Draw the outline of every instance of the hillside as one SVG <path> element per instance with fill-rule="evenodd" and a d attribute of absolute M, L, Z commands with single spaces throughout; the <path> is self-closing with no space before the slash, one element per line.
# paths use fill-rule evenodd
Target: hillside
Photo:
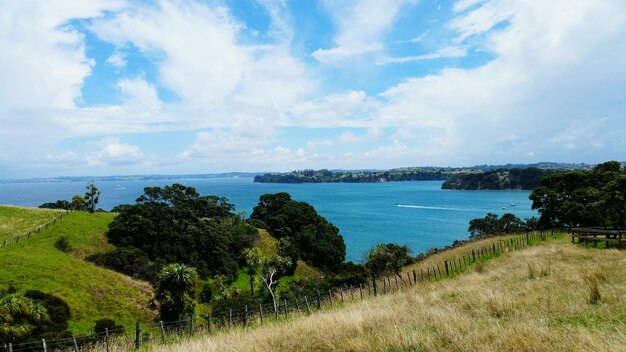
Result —
<path fill-rule="evenodd" d="M 0 287 L 14 286 L 19 290 L 37 289 L 57 296 L 65 300 L 71 308 L 72 316 L 68 327 L 75 334 L 88 333 L 97 319 L 110 318 L 126 326 L 132 326 L 136 320 L 149 321 L 155 316 L 147 307 L 153 293 L 150 285 L 109 270 L 103 269 L 83 260 L 86 256 L 112 249 L 106 240 L 105 233 L 108 224 L 115 215 L 110 213 L 95 213 L 73 212 L 49 229 L 17 243 L 0 249 Z M 55 248 L 54 244 L 63 235 L 69 240 L 72 251 L 65 253 Z M 37 214 L 40 210 L 24 210 L 29 214 Z"/>
<path fill-rule="evenodd" d="M 504 169 L 494 170 L 477 173 L 460 174 L 451 177 L 442 184 L 442 189 L 465 190 L 532 190 L 540 186 L 542 178 L 555 172 L 551 170 L 544 170 L 536 168 L 529 168 L 525 169 Z"/>
<path fill-rule="evenodd" d="M 40 226 L 45 224 L 51 221 L 63 213 L 62 211 L 42 209 L 36 209 L 11 206 L 0 206 L 0 242 L 11 239 L 15 236 L 24 234 L 35 229 Z"/>
<path fill-rule="evenodd" d="M 203 335 L 176 344 L 147 346 L 150 351 L 402 351 L 428 350 L 433 351 L 567 351 L 578 350 L 601 351 L 623 351 L 626 345 L 626 272 L 622 269 L 626 264 L 626 251 L 584 248 L 570 243 L 567 235 L 517 251 L 507 252 L 483 263 L 474 265 L 470 271 L 452 278 L 405 288 L 402 292 L 384 295 L 292 320 L 288 322 L 251 329 L 238 328 L 213 335 Z M 451 252 L 441 252 L 428 259 L 439 261 L 452 256 Z M 598 303 L 590 303 L 590 296 L 596 286 L 601 297 Z M 479 247 L 486 244 L 478 242 L 470 245 Z"/>

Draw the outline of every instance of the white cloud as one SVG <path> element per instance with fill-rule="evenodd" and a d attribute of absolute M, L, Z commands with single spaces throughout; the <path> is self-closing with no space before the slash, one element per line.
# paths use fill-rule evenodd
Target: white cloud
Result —
<path fill-rule="evenodd" d="M 414 62 L 426 60 L 431 60 L 445 58 L 456 58 L 463 57 L 467 55 L 467 47 L 461 46 L 455 46 L 453 47 L 445 47 L 431 53 L 422 55 L 399 57 L 390 57 L 378 59 L 376 62 L 377 65 L 382 65 L 394 63 L 399 63 Z"/>
<path fill-rule="evenodd" d="M 329 147 L 334 145 L 334 142 L 330 139 L 312 139 L 314 140 L 309 140 L 306 144 L 307 147 L 312 148 Z"/>
<path fill-rule="evenodd" d="M 343 133 L 337 138 L 341 143 L 348 144 L 357 144 L 374 141 L 381 137 L 383 133 L 381 129 L 376 127 L 372 127 L 367 130 L 367 133 L 361 136 L 358 136 L 349 131 Z"/>
<path fill-rule="evenodd" d="M 314 58 L 323 63 L 338 63 L 348 58 L 383 49 L 382 36 L 393 23 L 397 15 L 403 6 L 418 3 L 414 0 L 356 0 L 351 2 L 331 1 L 324 1 L 324 4 L 333 16 L 338 27 L 338 33 L 334 40 L 336 47 L 328 49 L 318 49 L 311 54 Z"/>
<path fill-rule="evenodd" d="M 107 58 L 106 62 L 111 65 L 115 67 L 120 68 L 126 66 L 127 63 L 123 53 L 117 50 L 108 58 Z"/>
<path fill-rule="evenodd" d="M 70 19 L 96 17 L 106 10 L 119 8 L 123 1 L 107 1 L 103 0 L 85 1 L 25 1 L 3 1 L 0 13 L 0 46 L 2 50 L 0 56 L 0 73 L 3 83 L 0 87 L 0 120 L 9 110 L 46 107 L 59 108 L 71 108 L 81 95 L 80 90 L 85 77 L 89 75 L 94 62 L 86 56 L 82 34 L 66 24 Z"/>
<path fill-rule="evenodd" d="M 102 139 L 86 142 L 77 151 L 69 150 L 63 150 L 55 152 L 46 153 L 42 161 L 37 167 L 42 168 L 47 168 L 54 167 L 59 168 L 84 170 L 89 169 L 92 173 L 99 174 L 110 170 L 109 168 L 117 169 L 127 167 L 146 166 L 149 162 L 149 157 L 142 152 L 138 146 L 122 142 L 118 137 L 107 137 Z"/>
<path fill-rule="evenodd" d="M 626 95 L 623 84 L 626 79 L 626 66 L 621 63 L 626 53 L 623 37 L 626 32 L 626 19 L 619 14 L 626 12 L 626 3 L 615 1 L 604 2 L 570 1 L 531 2 L 494 0 L 482 2 L 452 21 L 452 27 L 459 31 L 459 39 L 479 33 L 485 35 L 480 45 L 494 54 L 496 59 L 475 69 L 444 69 L 439 73 L 420 78 L 408 79 L 381 94 L 387 101 L 379 111 L 376 119 L 378 126 L 399 126 L 431 129 L 433 136 L 438 130 L 443 136 L 432 141 L 446 155 L 475 159 L 482 155 L 489 155 L 502 161 L 523 156 L 531 145 L 543 145 L 541 156 L 564 158 L 569 155 L 550 150 L 549 144 L 553 136 L 574 121 L 595 121 L 591 126 L 572 125 L 572 129 L 594 134 L 595 139 L 605 141 L 610 131 L 605 126 L 612 126 L 623 134 L 624 127 L 623 112 Z M 494 142 L 514 130 L 521 142 L 512 144 L 501 156 L 494 152 Z M 503 18 L 509 18 L 509 25 L 501 29 L 485 32 Z M 569 159 L 590 156 L 570 153 Z M 621 149 L 614 141 L 614 153 Z"/>
<path fill-rule="evenodd" d="M 137 78 L 133 79 L 122 79 L 118 81 L 118 86 L 124 101 L 130 105 L 138 105 L 148 109 L 154 109 L 159 107 L 161 103 L 155 87 L 147 82 L 142 78 Z"/>
<path fill-rule="evenodd" d="M 264 46 L 247 46 L 239 44 L 238 37 L 244 27 L 232 16 L 227 8 L 193 1 L 173 1 L 161 0 L 156 5 L 136 4 L 113 16 L 100 19 L 94 22 L 91 28 L 100 38 L 121 45 L 131 44 L 147 55 L 160 58 L 157 63 L 162 83 L 177 94 L 187 105 L 216 106 L 227 104 L 229 100 L 254 104 L 268 104 L 282 107 L 311 92 L 315 87 L 315 81 L 309 78 L 305 66 L 289 54 L 286 46 L 291 37 L 287 22 L 276 23 L 282 19 L 280 15 L 280 4 L 268 1 L 262 2 L 273 17 L 273 28 L 281 28 L 273 32 L 277 37 L 278 43 Z"/>
<path fill-rule="evenodd" d="M 293 123 L 308 127 L 367 127 L 372 125 L 373 114 L 376 112 L 380 105 L 378 101 L 361 90 L 355 91 L 348 91 L 331 94 L 315 99 L 310 99 L 293 105 L 289 110 L 289 114 Z"/>

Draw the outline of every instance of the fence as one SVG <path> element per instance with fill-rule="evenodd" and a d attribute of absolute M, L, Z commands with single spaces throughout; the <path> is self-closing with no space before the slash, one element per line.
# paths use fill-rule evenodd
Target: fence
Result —
<path fill-rule="evenodd" d="M 209 314 L 201 321 L 190 319 L 171 322 L 159 322 L 143 325 L 137 321 L 132 335 L 124 334 L 123 329 L 112 330 L 85 336 L 73 336 L 65 339 L 45 340 L 27 343 L 0 345 L 0 352 L 39 351 L 71 351 L 78 352 L 82 349 L 99 347 L 108 352 L 113 344 L 118 348 L 139 349 L 143 344 L 158 343 L 166 344 L 200 333 L 208 334 L 237 327 L 250 328 L 289 320 L 299 316 L 307 316 L 319 311 L 336 307 L 348 303 L 401 291 L 413 286 L 456 276 L 466 271 L 474 264 L 496 257 L 505 252 L 525 248 L 539 241 L 547 240 L 548 235 L 555 237 L 555 231 L 529 233 L 503 238 L 495 238 L 494 242 L 465 252 L 459 257 L 450 257 L 439 263 L 388 276 L 378 278 L 358 285 L 343 285 L 324 292 L 317 291 L 313 297 L 305 296 L 297 298 L 279 300 L 275 308 L 273 303 L 254 305 L 248 305 L 216 314 Z"/>
<path fill-rule="evenodd" d="M 32 236 L 48 229 L 51 225 L 55 224 L 64 218 L 70 211 L 65 211 L 55 218 L 47 223 L 43 224 L 28 232 L 24 234 L 16 236 L 10 239 L 4 240 L 0 243 L 0 248 L 5 247 L 11 244 L 18 243 L 22 240 L 28 238 Z"/>

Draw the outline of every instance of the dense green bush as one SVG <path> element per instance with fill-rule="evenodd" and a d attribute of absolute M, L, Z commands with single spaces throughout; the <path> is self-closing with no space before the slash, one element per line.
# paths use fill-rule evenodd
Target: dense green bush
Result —
<path fill-rule="evenodd" d="M 55 242 L 54 247 L 63 252 L 67 252 L 71 251 L 71 246 L 67 237 L 63 236 L 62 236 Z"/>
<path fill-rule="evenodd" d="M 138 198 L 135 205 L 117 208 L 121 212 L 110 225 L 107 235 L 110 242 L 119 247 L 134 247 L 146 254 L 149 260 L 156 262 L 161 261 L 165 263 L 182 263 L 195 267 L 201 276 L 224 274 L 233 279 L 236 275 L 242 251 L 252 245 L 258 235 L 258 231 L 242 219 L 241 215 L 233 213 L 234 207 L 227 199 L 214 196 L 200 196 L 195 189 L 178 184 L 164 187 L 148 187 L 144 189 L 144 194 Z"/>
<path fill-rule="evenodd" d="M 540 187 L 531 193 L 530 198 L 533 202 L 532 208 L 538 210 L 540 214 L 539 224 L 543 227 L 586 227 L 597 226 L 621 229 L 626 228 L 626 168 L 621 168 L 620 162 L 610 161 L 596 166 L 592 171 L 567 171 L 559 172 L 544 178 Z"/>
<path fill-rule="evenodd" d="M 93 262 L 97 265 L 111 269 L 133 277 L 148 281 L 152 283 L 156 282 L 157 275 L 160 270 L 166 263 L 162 260 L 157 259 L 156 261 L 150 260 L 147 254 L 141 250 L 134 247 L 121 247 L 109 252 L 96 254 L 88 257 L 87 259 Z"/>
<path fill-rule="evenodd" d="M 280 239 L 288 238 L 295 248 L 298 258 L 306 261 L 317 267 L 327 271 L 337 270 L 344 261 L 346 248 L 343 238 L 336 227 L 318 214 L 314 207 L 307 203 L 292 200 L 288 193 L 277 193 L 275 194 L 266 194 L 261 196 L 258 204 L 251 215 L 251 219 L 263 221 L 273 236 Z"/>
<path fill-rule="evenodd" d="M 123 334 L 124 328 L 122 325 L 118 324 L 112 319 L 104 318 L 106 319 L 101 319 L 96 321 L 93 329 L 95 334 L 101 334 L 106 333 L 108 328 L 109 334 Z"/>

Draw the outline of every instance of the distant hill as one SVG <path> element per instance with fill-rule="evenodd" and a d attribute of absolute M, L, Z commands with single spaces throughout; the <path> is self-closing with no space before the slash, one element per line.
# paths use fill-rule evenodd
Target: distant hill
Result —
<path fill-rule="evenodd" d="M 372 183 L 398 181 L 414 181 L 437 180 L 445 180 L 454 175 L 462 173 L 474 173 L 479 171 L 462 168 L 452 168 L 424 167 L 422 168 L 411 168 L 393 169 L 385 171 L 331 171 L 326 169 L 318 170 L 299 170 L 286 173 L 270 174 L 258 175 L 254 177 L 254 182 L 267 183 Z"/>
<path fill-rule="evenodd" d="M 229 173 L 205 174 L 191 174 L 169 175 L 140 175 L 96 176 L 68 176 L 50 177 L 23 179 L 0 179 L 0 183 L 28 183 L 51 182 L 64 182 L 115 181 L 134 181 L 157 180 L 169 180 L 192 179 L 203 179 L 226 178 L 252 177 L 260 173 L 227 172 Z"/>
<path fill-rule="evenodd" d="M 595 165 L 591 164 L 579 163 L 567 163 L 545 162 L 538 162 L 540 163 L 522 164 L 515 164 L 487 165 L 487 164 L 472 166 L 471 169 L 481 170 L 486 171 L 492 170 L 507 169 L 522 169 L 533 168 L 549 170 L 585 170 L 592 169 Z"/>
<path fill-rule="evenodd" d="M 548 170 L 536 168 L 526 168 L 524 169 L 515 168 L 511 169 L 500 169 L 470 174 L 455 175 L 446 180 L 442 185 L 442 189 L 465 190 L 532 190 L 540 186 L 542 178 L 552 173 L 556 172 L 556 170 Z"/>

